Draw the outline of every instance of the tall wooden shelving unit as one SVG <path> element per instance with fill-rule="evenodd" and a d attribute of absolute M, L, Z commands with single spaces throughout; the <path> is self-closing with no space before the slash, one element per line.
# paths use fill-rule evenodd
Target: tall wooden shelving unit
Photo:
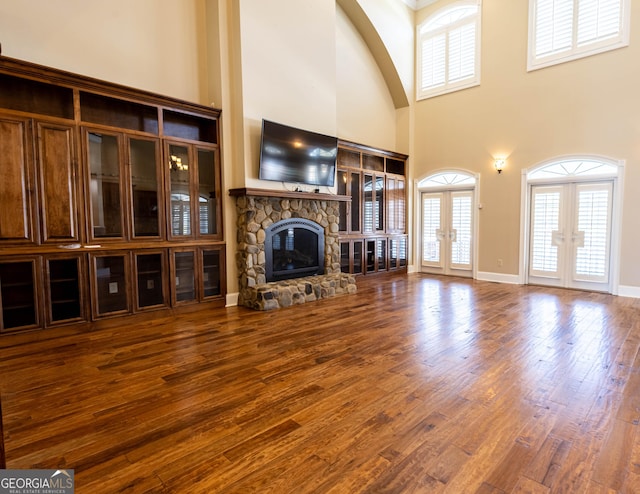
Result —
<path fill-rule="evenodd" d="M 222 210 L 219 114 L 220 110 L 0 56 L 0 171 L 0 333 L 90 322 L 203 303 L 224 304 L 226 281 Z"/>
<path fill-rule="evenodd" d="M 341 271 L 354 274 L 369 274 L 407 270 L 408 250 L 408 239 L 406 229 L 407 200 L 406 179 L 406 167 L 407 155 L 374 148 L 351 142 L 339 140 L 337 168 L 338 194 L 350 196 L 351 202 L 340 203 L 340 227 Z"/>

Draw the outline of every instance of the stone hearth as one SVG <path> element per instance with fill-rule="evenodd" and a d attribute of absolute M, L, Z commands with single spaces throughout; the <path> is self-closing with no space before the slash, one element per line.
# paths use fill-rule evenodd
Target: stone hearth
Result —
<path fill-rule="evenodd" d="M 345 200 L 344 196 L 333 196 L 328 194 L 296 193 L 250 189 L 234 189 L 229 192 L 236 197 L 238 251 L 236 260 L 239 276 L 239 295 L 238 304 L 261 310 L 265 310 L 297 304 L 341 294 L 356 292 L 355 277 L 340 272 L 340 251 L 338 239 L 338 217 L 340 200 Z M 324 228 L 325 247 L 324 252 L 324 275 L 313 276 L 267 283 L 266 276 L 265 230 L 274 223 L 291 218 L 302 218 L 316 222 Z"/>

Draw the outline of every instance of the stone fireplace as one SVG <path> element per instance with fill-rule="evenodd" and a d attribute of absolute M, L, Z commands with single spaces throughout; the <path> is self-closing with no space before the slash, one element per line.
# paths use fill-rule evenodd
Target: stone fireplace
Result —
<path fill-rule="evenodd" d="M 236 260 L 239 276 L 239 305 L 265 310 L 297 304 L 345 293 L 356 292 L 355 277 L 340 272 L 340 251 L 338 239 L 339 202 L 348 198 L 328 194 L 298 193 L 257 189 L 233 189 L 229 193 L 236 198 L 238 252 Z M 305 252 L 304 242 L 314 235 L 324 240 L 317 250 L 317 265 L 313 261 L 313 248 Z M 298 244 L 293 240 L 294 233 L 300 233 L 301 239 Z"/>

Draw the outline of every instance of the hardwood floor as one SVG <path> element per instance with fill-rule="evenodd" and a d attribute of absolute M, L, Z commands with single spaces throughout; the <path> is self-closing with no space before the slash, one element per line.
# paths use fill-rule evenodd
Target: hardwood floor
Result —
<path fill-rule="evenodd" d="M 67 329 L 0 337 L 0 385 L 1 389 L 7 468 L 74 468 L 77 493 L 445 493 L 640 493 L 640 300 L 590 293 L 535 287 L 504 285 L 452 278 L 411 275 L 384 279 L 358 279 L 358 294 L 267 313 L 240 308 L 216 309 L 131 326 L 76 334 Z"/>

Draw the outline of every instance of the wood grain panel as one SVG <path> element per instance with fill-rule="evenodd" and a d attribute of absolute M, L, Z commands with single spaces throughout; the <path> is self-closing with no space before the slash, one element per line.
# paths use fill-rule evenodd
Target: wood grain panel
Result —
<path fill-rule="evenodd" d="M 40 123 L 38 127 L 39 172 L 42 186 L 41 197 L 41 212 L 43 237 L 45 241 L 69 241 L 78 239 L 75 215 L 77 211 L 74 186 L 75 182 L 73 151 L 74 147 L 73 128 L 69 127 Z"/>
<path fill-rule="evenodd" d="M 27 125 L 26 121 L 2 119 L 0 123 L 0 155 L 2 159 L 2 180 L 0 180 L 0 200 L 2 204 L 0 211 L 0 240 L 27 240 L 32 238 L 32 233 L 30 223 L 31 204 L 29 167 L 31 154 L 27 146 Z"/>

